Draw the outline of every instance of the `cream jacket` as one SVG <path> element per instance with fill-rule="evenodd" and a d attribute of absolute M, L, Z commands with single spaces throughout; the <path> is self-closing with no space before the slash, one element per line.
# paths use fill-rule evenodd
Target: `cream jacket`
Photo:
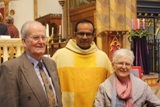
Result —
<path fill-rule="evenodd" d="M 132 98 L 134 105 L 134 107 L 141 107 L 146 103 L 144 102 L 148 101 L 153 104 L 154 107 L 160 107 L 160 101 L 155 95 L 152 91 L 150 87 L 149 87 L 147 83 L 144 82 L 140 79 L 136 77 L 132 74 L 130 74 L 132 85 Z M 115 75 L 116 74 L 112 74 L 112 75 L 101 84 L 100 84 L 96 98 L 94 103 L 94 107 L 114 107 L 111 105 L 112 95 L 113 87 L 113 83 Z"/>

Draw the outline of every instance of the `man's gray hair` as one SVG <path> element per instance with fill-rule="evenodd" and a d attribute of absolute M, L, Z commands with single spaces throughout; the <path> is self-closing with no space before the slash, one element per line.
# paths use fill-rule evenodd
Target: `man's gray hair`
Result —
<path fill-rule="evenodd" d="M 28 35 L 28 30 L 30 25 L 34 23 L 35 23 L 39 24 L 43 26 L 40 22 L 36 21 L 29 21 L 25 22 L 22 26 L 21 31 L 21 38 L 26 38 Z"/>

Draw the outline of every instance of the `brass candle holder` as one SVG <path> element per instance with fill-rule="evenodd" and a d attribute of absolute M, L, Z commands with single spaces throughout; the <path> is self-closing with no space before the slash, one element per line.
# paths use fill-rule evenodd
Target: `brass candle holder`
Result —
<path fill-rule="evenodd" d="M 62 38 L 62 34 L 59 33 L 58 35 L 59 37 L 59 43 L 60 43 Z"/>
<path fill-rule="evenodd" d="M 50 54 L 49 51 L 51 47 L 51 44 L 55 43 L 54 42 L 54 34 L 52 34 L 52 35 L 47 37 L 47 54 Z"/>
<path fill-rule="evenodd" d="M 156 30 L 155 36 L 157 37 L 158 35 L 158 33 L 160 29 L 160 24 L 156 24 L 157 29 Z"/>

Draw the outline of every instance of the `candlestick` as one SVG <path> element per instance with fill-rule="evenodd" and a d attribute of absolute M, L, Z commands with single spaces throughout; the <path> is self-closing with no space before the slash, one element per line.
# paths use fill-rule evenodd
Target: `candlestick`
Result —
<path fill-rule="evenodd" d="M 46 35 L 48 38 L 49 34 L 49 26 L 50 25 L 46 24 Z"/>
<path fill-rule="evenodd" d="M 61 25 L 59 25 L 59 36 L 61 33 Z"/>
<path fill-rule="evenodd" d="M 131 23 L 131 28 L 134 29 L 134 20 L 132 18 Z"/>
<path fill-rule="evenodd" d="M 52 35 L 54 35 L 54 27 L 52 27 Z"/>
<path fill-rule="evenodd" d="M 136 29 L 140 29 L 140 20 L 138 18 L 136 21 Z"/>
<path fill-rule="evenodd" d="M 145 19 L 142 20 L 142 26 L 144 30 L 145 28 Z"/>

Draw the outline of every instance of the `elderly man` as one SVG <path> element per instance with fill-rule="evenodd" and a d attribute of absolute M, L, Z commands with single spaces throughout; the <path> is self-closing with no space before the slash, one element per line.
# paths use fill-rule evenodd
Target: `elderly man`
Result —
<path fill-rule="evenodd" d="M 14 59 L 3 63 L 0 67 L 0 106 L 3 107 L 62 107 L 61 98 L 61 93 L 58 75 L 56 65 L 54 61 L 46 57 L 43 57 L 44 54 L 46 49 L 46 44 L 47 38 L 45 34 L 45 28 L 40 22 L 34 21 L 27 21 L 22 27 L 21 32 L 21 36 L 25 51 L 20 57 Z"/>

